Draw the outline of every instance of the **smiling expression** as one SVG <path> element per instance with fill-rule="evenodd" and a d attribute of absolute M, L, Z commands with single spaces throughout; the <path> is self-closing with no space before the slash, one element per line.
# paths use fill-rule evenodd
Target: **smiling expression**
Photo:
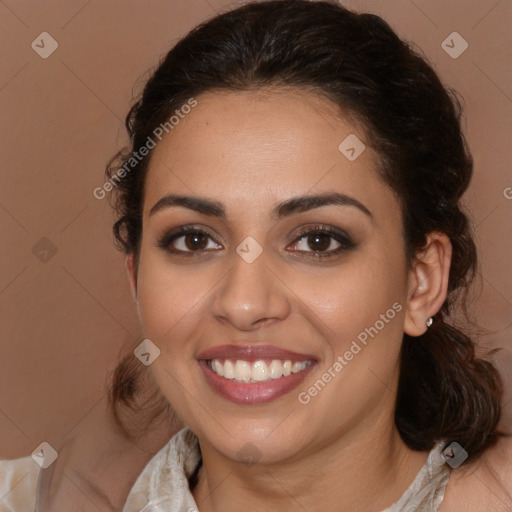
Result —
<path fill-rule="evenodd" d="M 204 443 L 209 443 L 226 456 L 234 458 L 245 442 L 256 443 L 266 461 L 277 461 L 303 454 L 366 424 L 392 417 L 398 371 L 398 356 L 404 329 L 404 315 L 408 291 L 408 278 L 398 199 L 375 172 L 379 159 L 361 126 L 335 113 L 336 106 L 312 92 L 281 90 L 270 92 L 208 92 L 197 97 L 198 104 L 153 151 L 145 185 L 141 250 L 137 279 L 137 305 L 144 333 L 162 352 L 150 367 L 160 388 L 180 416 Z M 405 305 L 306 406 L 297 400 L 298 393 L 311 387 L 351 346 L 361 332 L 375 324 L 396 303 Z M 350 162 L 337 148 L 352 133 L 367 146 L 356 160 Z"/>

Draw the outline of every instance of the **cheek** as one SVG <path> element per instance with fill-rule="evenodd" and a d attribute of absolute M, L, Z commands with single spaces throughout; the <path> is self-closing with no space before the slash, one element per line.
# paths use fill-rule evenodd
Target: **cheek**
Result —
<path fill-rule="evenodd" d="M 198 322 L 198 315 L 208 299 L 208 290 L 213 287 L 204 282 L 204 275 L 199 272 L 195 273 L 189 269 L 179 269 L 163 264 L 160 257 L 153 257 L 147 253 L 140 268 L 139 279 L 138 302 L 145 336 L 151 339 L 157 344 L 162 351 L 171 351 L 176 344 L 168 341 L 178 340 Z"/>
<path fill-rule="evenodd" d="M 292 288 L 301 302 L 307 306 L 303 311 L 323 334 L 324 339 L 328 340 L 332 353 L 344 353 L 355 339 L 366 341 L 376 338 L 387 340 L 401 340 L 403 323 L 403 314 L 405 310 L 406 284 L 405 262 L 401 261 L 400 253 L 396 252 L 387 256 L 376 257 L 371 254 L 356 256 L 350 264 L 333 267 L 330 271 L 314 275 L 296 274 Z"/>
<path fill-rule="evenodd" d="M 139 273 L 138 305 L 145 339 L 149 338 L 160 349 L 160 356 L 150 366 L 155 380 L 163 394 L 180 415 L 187 415 L 186 390 L 192 389 L 194 383 L 199 377 L 199 369 L 193 366 L 194 350 L 193 335 L 204 313 L 205 289 L 199 282 L 199 277 L 189 270 L 178 270 L 162 263 L 161 258 L 148 254 L 141 261 Z"/>
<path fill-rule="evenodd" d="M 403 333 L 403 322 L 405 310 L 406 286 L 405 266 L 401 264 L 400 254 L 396 253 L 388 257 L 374 257 L 362 258 L 345 268 L 340 268 L 321 279 L 301 278 L 302 286 L 297 294 L 305 304 L 304 313 L 320 333 L 323 344 L 323 356 L 322 367 L 317 378 L 327 377 L 334 385 L 312 387 L 301 390 L 310 396 L 319 415 L 324 410 L 329 410 L 331 415 L 344 415 L 348 409 L 355 413 L 376 404 L 388 390 L 389 380 L 396 373 Z M 320 394 L 317 389 L 324 389 Z"/>
<path fill-rule="evenodd" d="M 294 291 L 300 292 L 300 297 L 305 299 L 311 307 L 330 323 L 335 322 L 340 318 L 360 318 L 384 307 L 384 311 L 403 296 L 406 290 L 405 271 L 400 268 L 391 269 L 383 262 L 361 262 L 346 267 L 342 266 L 327 273 L 312 275 L 296 274 Z"/>

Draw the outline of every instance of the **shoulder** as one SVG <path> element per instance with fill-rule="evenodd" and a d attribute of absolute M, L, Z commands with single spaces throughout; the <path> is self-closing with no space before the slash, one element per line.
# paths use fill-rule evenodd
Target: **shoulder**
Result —
<path fill-rule="evenodd" d="M 30 456 L 20 458 L 9 460 L 0 460 L 0 512 L 23 512 L 27 510 L 35 509 L 37 485 L 40 467 Z"/>
<path fill-rule="evenodd" d="M 452 471 L 440 512 L 456 512 L 460 511 L 469 512 L 484 510 L 512 510 L 512 436 L 500 438 L 494 446 L 490 448 L 473 464 Z"/>

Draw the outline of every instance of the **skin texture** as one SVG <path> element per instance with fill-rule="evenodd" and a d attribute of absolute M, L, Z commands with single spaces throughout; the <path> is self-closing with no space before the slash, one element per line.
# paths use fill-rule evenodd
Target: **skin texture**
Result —
<path fill-rule="evenodd" d="M 410 269 L 406 266 L 401 216 L 397 198 L 375 173 L 379 157 L 369 146 L 353 163 L 340 153 L 337 146 L 351 133 L 366 142 L 365 130 L 344 116 L 336 116 L 333 103 L 310 92 L 284 90 L 261 92 L 218 92 L 199 95 L 197 107 L 153 150 L 145 188 L 142 241 L 139 266 L 135 269 L 133 257 L 127 257 L 128 273 L 145 336 L 158 346 L 162 354 L 150 365 L 157 383 L 185 423 L 189 425 L 199 438 L 204 464 L 193 492 L 201 512 L 212 510 L 315 510 L 320 502 L 323 510 L 379 510 L 395 502 L 405 490 L 427 458 L 427 452 L 414 452 L 404 445 L 394 425 L 393 414 L 398 375 L 398 357 L 403 331 L 415 337 L 426 331 L 425 320 L 437 312 L 445 298 L 452 245 L 444 234 L 431 234 L 425 250 Z M 267 404 L 234 404 L 212 391 L 196 359 L 201 350 L 226 344 L 269 344 L 314 356 L 317 364 L 299 388 Z M 307 406 L 298 403 L 297 394 L 311 386 L 350 346 L 359 333 L 376 322 L 396 302 L 403 308 Z M 277 220 L 270 213 L 277 203 L 295 196 L 335 191 L 358 199 L 371 213 L 371 217 L 352 206 L 327 205 Z M 335 256 L 322 258 L 311 256 L 319 248 L 298 233 L 301 226 L 318 227 L 319 223 L 347 232 L 355 245 Z M 201 254 L 173 254 L 157 244 L 167 232 L 186 224 L 208 231 Z M 167 193 L 204 197 L 221 202 L 226 210 L 226 219 L 208 216 L 177 205 L 148 215 L 154 204 Z M 249 235 L 264 249 L 261 255 L 250 265 L 236 253 L 236 247 Z M 249 467 L 237 460 L 238 451 L 248 442 L 258 447 L 259 463 Z M 173 248 L 191 252 L 183 236 L 171 244 Z M 327 238 L 329 252 L 340 246 L 334 239 Z"/>
<path fill-rule="evenodd" d="M 55 512 L 80 510 L 82 512 L 113 512 L 122 510 L 128 494 L 136 479 L 144 467 L 155 454 L 182 425 L 171 421 L 161 422 L 136 442 L 130 442 L 123 437 L 115 427 L 105 398 L 93 408 L 59 449 L 59 456 L 49 469 L 41 471 L 39 487 L 41 492 L 37 512 Z"/>

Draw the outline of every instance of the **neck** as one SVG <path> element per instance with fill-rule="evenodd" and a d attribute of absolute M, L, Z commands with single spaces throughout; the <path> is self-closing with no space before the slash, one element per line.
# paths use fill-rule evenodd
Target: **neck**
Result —
<path fill-rule="evenodd" d="M 201 512 L 223 511 L 227 512 L 243 510 L 250 511 L 286 510 L 291 512 L 309 510 L 319 510 L 319 503 L 323 512 L 345 512 L 356 510 L 382 510 L 397 501 L 410 485 L 428 457 L 428 451 L 416 452 L 407 447 L 400 436 L 391 417 L 384 423 L 371 417 L 365 426 L 358 425 L 358 433 L 350 432 L 322 445 L 315 445 L 315 449 L 298 457 L 294 457 L 294 461 L 280 464 L 247 466 L 242 463 L 221 456 L 205 443 L 201 443 L 203 463 L 193 495 Z"/>

